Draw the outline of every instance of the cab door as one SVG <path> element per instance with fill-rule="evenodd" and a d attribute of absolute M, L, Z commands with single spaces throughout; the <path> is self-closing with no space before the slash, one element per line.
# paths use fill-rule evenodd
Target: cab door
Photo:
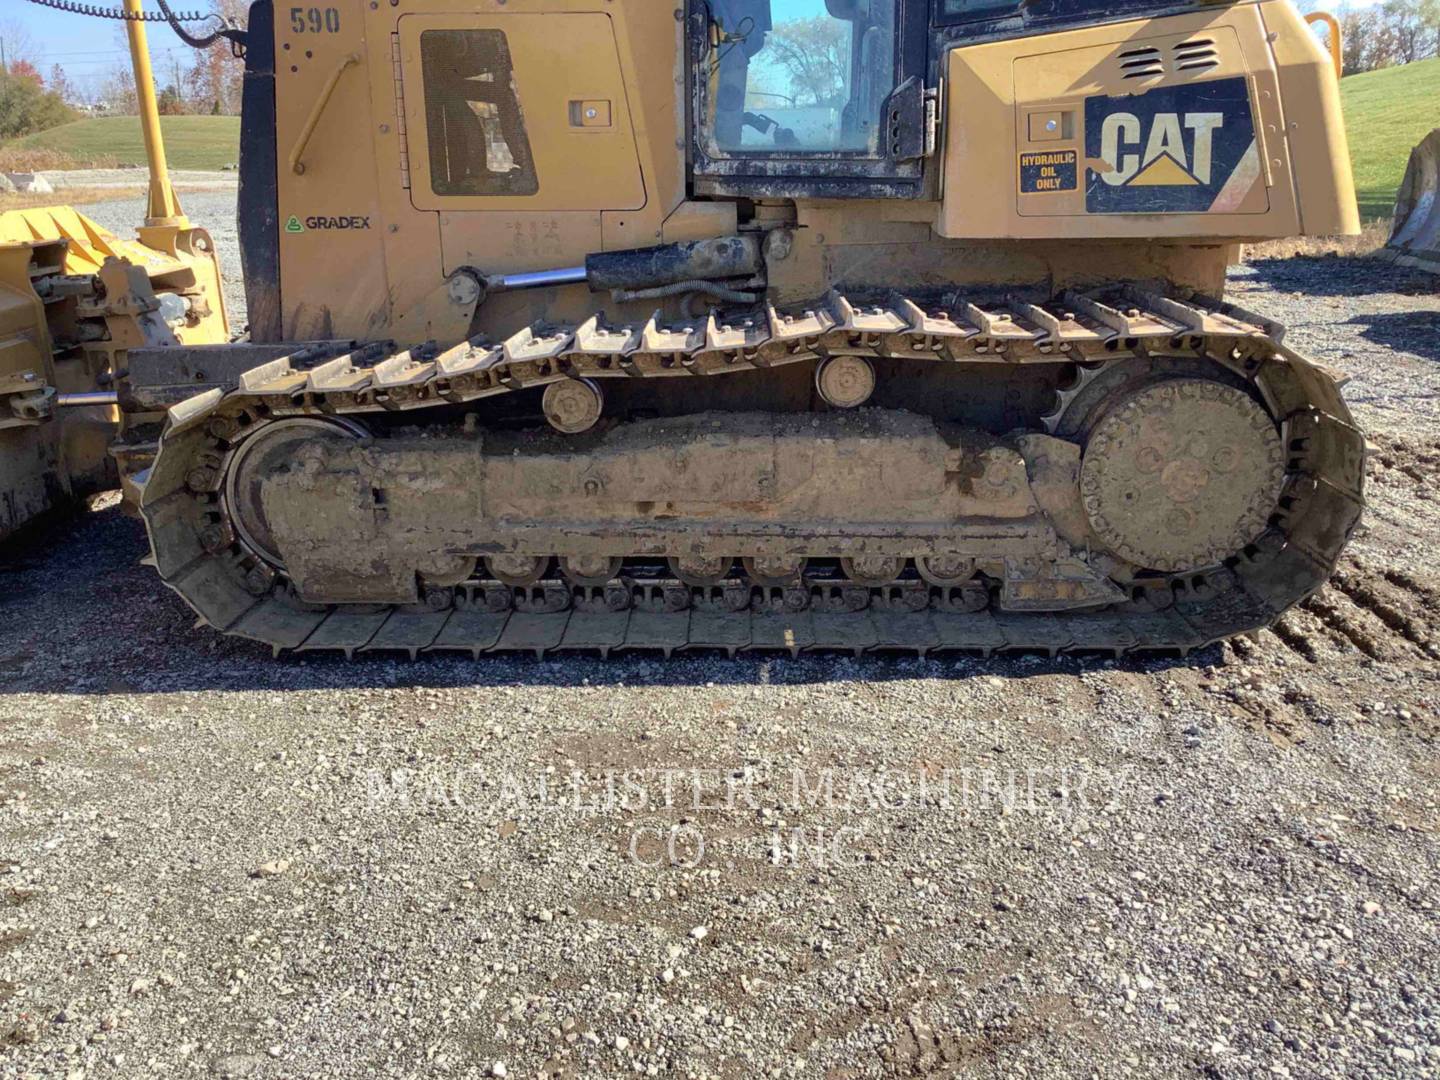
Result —
<path fill-rule="evenodd" d="M 419 210 L 550 211 L 640 209 L 646 197 L 611 19 L 604 13 L 582 13 L 412 14 L 398 20 L 412 203 Z"/>

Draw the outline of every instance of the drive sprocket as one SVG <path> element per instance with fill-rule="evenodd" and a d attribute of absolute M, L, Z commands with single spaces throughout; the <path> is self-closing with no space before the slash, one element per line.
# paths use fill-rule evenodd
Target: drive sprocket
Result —
<path fill-rule="evenodd" d="M 1170 379 L 1133 392 L 1111 407 L 1090 432 L 1080 474 L 1081 498 L 1094 532 L 1118 555 L 1140 566 L 1175 574 L 1214 565 L 1255 539 L 1266 527 L 1280 493 L 1284 475 L 1284 458 L 1277 426 L 1258 401 L 1237 388 L 1206 379 Z"/>

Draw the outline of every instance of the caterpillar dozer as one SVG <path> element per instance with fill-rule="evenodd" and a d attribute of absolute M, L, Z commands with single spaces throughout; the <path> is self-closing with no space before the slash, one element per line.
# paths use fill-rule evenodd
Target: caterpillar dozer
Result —
<path fill-rule="evenodd" d="M 1267 625 L 1325 581 L 1362 513 L 1364 444 L 1332 374 L 1284 345 L 1283 328 L 1222 298 L 1226 269 L 1245 240 L 1358 229 L 1334 64 L 1290 2 L 987 0 L 401 0 L 293 6 L 258 0 L 247 25 L 239 219 L 249 323 L 247 342 L 132 348 L 115 393 L 127 415 L 166 417 L 122 434 L 159 576 L 211 627 L 288 650 L 519 651 L 648 649 L 1182 651 Z"/>

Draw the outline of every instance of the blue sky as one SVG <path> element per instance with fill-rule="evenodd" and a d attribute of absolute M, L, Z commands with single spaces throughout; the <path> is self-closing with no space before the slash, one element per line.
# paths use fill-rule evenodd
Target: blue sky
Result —
<path fill-rule="evenodd" d="M 19 0 L 0 0 L 0 29 L 20 29 L 32 42 L 36 63 L 47 76 L 52 65 L 60 63 L 73 85 L 94 92 L 115 65 L 128 63 L 120 24 L 113 20 L 88 17 L 47 9 Z M 175 61 L 188 66 L 190 50 L 164 24 L 148 26 L 150 45 L 158 78 L 166 81 Z M 1319 7 L 1334 10 L 1341 0 L 1320 0 Z M 104 6 L 119 8 L 121 0 L 89 0 Z M 782 0 L 776 6 L 778 11 L 798 0 Z M 1351 0 L 1355 6 L 1363 6 L 1376 0 Z"/>
<path fill-rule="evenodd" d="M 109 71 L 119 64 L 129 66 L 122 25 L 118 21 L 83 16 L 44 8 L 18 0 L 0 0 L 0 35 L 18 30 L 28 38 L 33 60 L 47 78 L 53 64 L 61 64 L 72 84 L 89 91 L 97 89 Z M 189 65 L 191 52 L 164 24 L 147 26 L 152 56 L 159 78 L 165 79 L 174 61 Z M 119 8 L 122 0 L 87 0 L 102 6 Z M 204 5 L 171 4 L 177 11 Z"/>

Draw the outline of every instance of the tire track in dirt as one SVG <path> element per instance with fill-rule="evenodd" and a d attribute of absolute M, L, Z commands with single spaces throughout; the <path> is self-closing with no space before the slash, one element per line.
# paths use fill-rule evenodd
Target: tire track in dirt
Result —
<path fill-rule="evenodd" d="M 1355 560 L 1350 560 L 1352 564 L 1338 569 L 1330 584 L 1358 607 L 1372 614 L 1392 632 L 1409 642 L 1428 657 L 1440 656 L 1436 643 L 1434 618 L 1427 615 L 1427 604 L 1416 602 L 1415 594 L 1403 587 L 1398 588 L 1381 572 L 1375 571 Z"/>

